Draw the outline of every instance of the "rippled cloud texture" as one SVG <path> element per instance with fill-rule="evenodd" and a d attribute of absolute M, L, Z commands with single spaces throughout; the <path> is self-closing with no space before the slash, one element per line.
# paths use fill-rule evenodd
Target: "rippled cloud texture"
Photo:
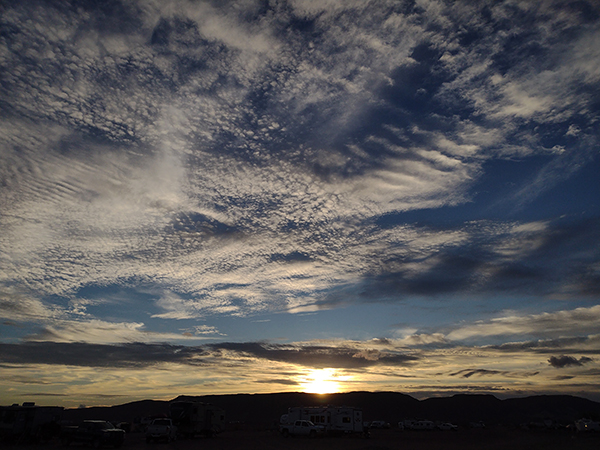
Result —
<path fill-rule="evenodd" d="M 421 1 L 174 1 L 3 2 L 0 17 L 0 369 L 2 404 L 34 399 L 42 403 L 95 404 L 190 394 L 303 390 L 322 370 L 340 390 L 396 390 L 423 397 L 461 392 L 489 392 L 505 396 L 538 393 L 569 393 L 600 400 L 600 163 L 599 159 L 600 9 L 595 2 L 532 1 L 469 2 Z"/>

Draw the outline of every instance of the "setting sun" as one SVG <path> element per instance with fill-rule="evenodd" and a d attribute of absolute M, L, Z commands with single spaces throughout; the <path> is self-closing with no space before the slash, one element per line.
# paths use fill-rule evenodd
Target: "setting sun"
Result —
<path fill-rule="evenodd" d="M 318 370 L 312 370 L 304 379 L 301 383 L 303 387 L 303 391 L 307 393 L 326 394 L 339 392 L 340 387 L 335 371 L 332 369 L 322 369 Z"/>

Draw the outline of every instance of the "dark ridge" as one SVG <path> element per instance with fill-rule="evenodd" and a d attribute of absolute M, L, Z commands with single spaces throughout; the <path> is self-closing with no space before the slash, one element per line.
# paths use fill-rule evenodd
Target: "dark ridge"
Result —
<path fill-rule="evenodd" d="M 383 420 L 395 426 L 400 420 L 422 418 L 434 421 L 448 421 L 465 427 L 471 422 L 482 421 L 490 425 L 516 425 L 550 420 L 555 423 L 567 424 L 583 417 L 588 417 L 596 420 L 600 419 L 600 403 L 578 397 L 563 395 L 549 395 L 501 400 L 491 395 L 471 395 L 463 394 L 450 397 L 432 398 L 420 401 L 408 395 L 394 392 L 353 392 L 323 395 L 300 393 L 249 394 L 187 396 L 179 396 L 171 401 L 191 399 L 216 405 L 226 411 L 227 422 L 241 424 L 256 428 L 271 428 L 277 424 L 281 415 L 291 406 L 316 406 L 323 405 L 350 406 L 362 408 L 364 421 Z M 76 422 L 87 419 L 101 419 L 116 422 L 135 422 L 146 416 L 168 415 L 170 401 L 144 400 L 111 407 L 95 407 L 64 410 L 64 420 Z"/>

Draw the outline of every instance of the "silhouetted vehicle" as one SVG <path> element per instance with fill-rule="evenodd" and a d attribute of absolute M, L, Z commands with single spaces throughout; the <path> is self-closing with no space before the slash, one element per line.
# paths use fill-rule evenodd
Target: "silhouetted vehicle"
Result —
<path fill-rule="evenodd" d="M 95 449 L 105 445 L 110 445 L 116 448 L 120 447 L 123 443 L 125 439 L 125 431 L 121 429 L 115 428 L 113 424 L 109 422 L 100 420 L 87 420 L 78 426 L 69 426 L 63 427 L 61 434 L 61 441 L 66 447 L 72 443 L 82 443 L 92 445 Z"/>
<path fill-rule="evenodd" d="M 455 425 L 451 423 L 441 423 L 437 425 L 437 428 L 444 431 L 457 431 L 458 429 L 459 428 Z"/>
<path fill-rule="evenodd" d="M 170 413 L 173 424 L 177 427 L 177 431 L 178 435 L 189 438 L 199 435 L 210 437 L 223 431 L 225 426 L 225 411 L 211 404 L 194 401 L 178 401 L 170 403 Z"/>
<path fill-rule="evenodd" d="M 128 422 L 121 422 L 116 425 L 116 429 L 117 428 L 124 430 L 127 433 L 131 432 L 132 426 L 132 424 Z"/>
<path fill-rule="evenodd" d="M 390 424 L 387 422 L 379 420 L 376 420 L 371 422 L 370 421 L 369 428 L 378 429 L 385 429 L 390 428 Z"/>
<path fill-rule="evenodd" d="M 316 437 L 325 433 L 324 427 L 316 425 L 310 421 L 306 420 L 297 420 L 293 423 L 287 424 L 282 424 L 280 430 L 284 437 L 293 436 L 303 436 Z"/>
<path fill-rule="evenodd" d="M 412 427 L 413 430 L 432 430 L 435 428 L 435 424 L 431 421 L 427 420 L 419 420 L 415 422 L 414 423 Z"/>
<path fill-rule="evenodd" d="M 158 418 L 153 420 L 151 424 L 147 427 L 145 435 L 146 437 L 146 442 L 149 443 L 153 441 L 164 440 L 170 442 L 176 439 L 177 433 L 177 427 L 173 425 L 172 420 L 167 418 Z"/>
<path fill-rule="evenodd" d="M 583 432 L 588 431 L 600 431 L 600 423 L 598 422 L 592 421 L 591 419 L 587 419 L 583 418 L 585 419 L 580 419 L 575 422 L 575 426 L 577 431 Z"/>
<path fill-rule="evenodd" d="M 484 428 L 486 427 L 484 422 L 483 421 L 480 421 L 476 422 L 470 422 L 469 426 L 472 428 Z"/>

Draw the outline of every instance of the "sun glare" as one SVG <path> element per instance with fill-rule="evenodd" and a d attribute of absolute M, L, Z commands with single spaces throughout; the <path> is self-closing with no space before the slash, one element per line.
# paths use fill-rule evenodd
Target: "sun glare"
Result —
<path fill-rule="evenodd" d="M 335 370 L 331 369 L 321 369 L 317 370 L 312 370 L 304 379 L 301 383 L 303 387 L 303 391 L 306 393 L 327 394 L 340 392 L 340 385 L 336 378 Z"/>

